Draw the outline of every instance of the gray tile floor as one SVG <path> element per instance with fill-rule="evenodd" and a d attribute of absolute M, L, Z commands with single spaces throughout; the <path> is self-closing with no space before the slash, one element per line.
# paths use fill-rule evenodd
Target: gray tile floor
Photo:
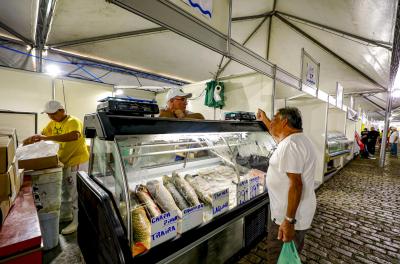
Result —
<path fill-rule="evenodd" d="M 322 186 L 317 192 L 317 211 L 311 229 L 307 233 L 305 239 L 305 245 L 301 255 L 302 263 L 318 264 L 355 263 L 374 264 L 372 263 L 400 264 L 400 159 L 388 157 L 386 161 L 386 167 L 382 169 L 378 167 L 379 160 L 354 160 Z M 238 262 L 242 264 L 253 264 L 266 263 L 266 248 L 265 241 L 262 241 Z"/>
<path fill-rule="evenodd" d="M 67 236 L 59 235 L 59 244 L 56 248 L 43 252 L 43 263 L 46 264 L 78 264 L 85 263 L 77 242 L 77 232 Z M 66 226 L 66 224 L 60 224 L 60 230 Z"/>

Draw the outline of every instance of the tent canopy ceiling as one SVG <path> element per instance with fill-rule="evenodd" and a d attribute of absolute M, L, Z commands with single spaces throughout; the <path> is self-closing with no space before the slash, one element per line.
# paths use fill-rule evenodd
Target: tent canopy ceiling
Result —
<path fill-rule="evenodd" d="M 0 36 L 5 36 L 3 37 L 15 39 L 17 38 L 5 30 L 0 28 Z"/>
<path fill-rule="evenodd" d="M 232 38 L 255 52 L 266 59 L 269 41 L 280 32 L 268 32 L 271 18 L 265 19 L 260 16 L 250 19 L 254 16 L 276 12 L 307 35 L 302 37 L 311 37 L 326 48 L 324 52 L 336 60 L 340 57 L 364 74 L 343 76 L 340 69 L 321 63 L 321 67 L 327 67 L 327 74 L 342 76 L 342 83 L 346 92 L 359 92 L 375 90 L 388 85 L 391 52 L 397 1 L 351 0 L 332 1 L 324 0 L 252 0 L 251 4 L 245 0 L 233 0 L 232 15 L 236 19 L 232 24 Z M 175 77 L 182 80 L 197 81 L 211 78 L 217 70 L 222 56 L 193 43 L 174 33 L 166 31 L 158 25 L 103 0 L 57 0 L 46 44 L 50 46 L 61 43 L 78 42 L 58 49 L 80 54 L 88 57 L 99 58 L 135 68 L 141 68 L 151 72 Z M 33 42 L 35 38 L 39 0 L 24 0 L 14 1 L 0 0 L 0 21 L 3 25 L 0 29 L 0 35 L 10 37 L 10 33 L 4 30 L 4 25 L 12 29 L 21 36 Z M 234 65 L 227 65 L 225 74 L 242 73 L 247 68 Z M 385 108 L 385 102 L 377 99 L 377 104 Z M 377 96 L 386 101 L 385 92 Z M 368 101 L 360 99 L 367 106 L 372 104 Z M 332 93 L 332 88 L 327 87 L 325 92 Z M 326 49 L 339 56 L 333 56 Z M 107 40 L 102 40 L 102 36 L 107 36 Z M 395 107 L 400 104 L 396 100 Z M 78 43 L 85 39 L 85 43 Z M 375 106 L 375 111 L 380 108 Z M 226 58 L 222 65 L 226 63 Z"/>
<path fill-rule="evenodd" d="M 232 17 L 241 17 L 252 16 L 256 15 L 263 14 L 270 12 L 273 10 L 274 1 L 268 0 L 252 0 L 250 5 L 249 1 L 243 0 L 233 0 L 232 3 Z"/>
<path fill-rule="evenodd" d="M 281 0 L 277 2 L 277 10 L 282 12 L 299 16 L 315 22 L 370 39 L 391 43 L 393 36 L 395 14 L 397 1 L 393 0 L 384 1 L 368 0 L 342 0 L 338 1 L 324 0 Z"/>
<path fill-rule="evenodd" d="M 3 26 L 9 28 L 22 37 L 32 42 L 34 42 L 39 1 L 40 0 L 22 0 L 14 1 L 4 0 L 0 0 L 0 21 Z"/>
<path fill-rule="evenodd" d="M 114 5 L 101 0 L 66 0 L 57 2 L 52 23 L 52 29 L 50 30 L 47 42 L 50 45 L 64 42 L 114 34 L 141 30 L 159 27 L 159 26 L 145 19 L 131 13 Z M 79 26 L 77 23 L 79 20 Z"/>
<path fill-rule="evenodd" d="M 71 47 L 66 47 L 65 50 L 81 54 L 89 55 L 89 57 L 96 57 L 100 54 L 102 59 L 126 65 L 133 65 L 133 67 L 158 74 L 183 79 L 190 82 L 194 82 L 212 78 L 211 72 L 216 73 L 221 56 L 210 50 L 172 32 L 168 31 L 162 33 L 125 38 L 82 45 Z M 186 47 L 178 50 L 177 47 Z"/>
<path fill-rule="evenodd" d="M 354 65 L 363 72 L 383 86 L 387 87 L 388 83 L 391 51 L 385 48 L 376 46 L 353 39 L 339 36 L 331 33 L 300 22 L 291 20 L 291 22 L 312 37 L 318 40 L 322 44 L 347 61 L 351 64 Z"/>

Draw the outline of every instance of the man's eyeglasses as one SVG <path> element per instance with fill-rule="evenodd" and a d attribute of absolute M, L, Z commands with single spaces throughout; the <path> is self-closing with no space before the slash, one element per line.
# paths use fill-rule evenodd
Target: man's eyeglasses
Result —
<path fill-rule="evenodd" d="M 186 97 L 182 97 L 180 98 L 174 98 L 174 100 L 185 101 L 186 103 L 187 99 Z"/>

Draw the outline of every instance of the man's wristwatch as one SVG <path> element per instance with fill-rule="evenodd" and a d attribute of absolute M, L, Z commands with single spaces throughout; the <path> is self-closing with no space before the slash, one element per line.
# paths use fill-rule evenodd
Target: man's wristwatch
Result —
<path fill-rule="evenodd" d="M 290 218 L 286 216 L 285 215 L 285 219 L 291 224 L 296 224 L 296 222 L 297 222 L 295 218 Z"/>

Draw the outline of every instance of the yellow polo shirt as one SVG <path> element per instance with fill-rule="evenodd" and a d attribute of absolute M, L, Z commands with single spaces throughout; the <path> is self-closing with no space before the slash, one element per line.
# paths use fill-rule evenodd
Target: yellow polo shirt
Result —
<path fill-rule="evenodd" d="M 75 131 L 77 131 L 81 134 L 77 140 L 68 142 L 58 142 L 60 146 L 58 153 L 59 158 L 62 163 L 67 167 L 73 166 L 87 162 L 89 159 L 89 154 L 86 146 L 85 139 L 83 135 L 83 124 L 78 118 L 68 115 L 62 122 L 50 121 L 47 126 L 43 129 L 42 134 L 46 136 L 53 136 L 57 135 L 66 134 Z"/>

